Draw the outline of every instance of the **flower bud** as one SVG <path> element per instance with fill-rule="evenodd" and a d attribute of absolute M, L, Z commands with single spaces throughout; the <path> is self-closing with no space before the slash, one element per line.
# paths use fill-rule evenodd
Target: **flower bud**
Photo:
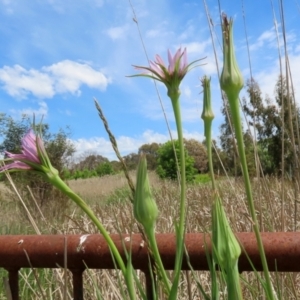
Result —
<path fill-rule="evenodd" d="M 228 221 L 220 198 L 216 196 L 212 209 L 212 234 L 213 246 L 214 260 L 218 263 L 222 270 L 227 271 L 233 268 L 236 264 L 239 257 L 241 253 L 241 248 L 234 234 L 231 229 Z"/>
<path fill-rule="evenodd" d="M 147 163 L 145 155 L 141 155 L 138 167 L 137 176 L 136 189 L 134 199 L 134 215 L 137 221 L 142 224 L 145 230 L 148 231 L 153 229 L 155 225 L 158 214 L 158 209 L 155 201 L 152 196 L 149 182 L 147 172 Z"/>
<path fill-rule="evenodd" d="M 229 100 L 232 98 L 238 99 L 238 95 L 243 86 L 243 78 L 236 61 L 234 49 L 233 34 L 233 20 L 231 19 L 228 21 L 227 17 L 224 13 L 223 16 L 222 28 L 223 34 L 223 68 L 220 80 L 221 87 L 227 95 Z"/>
<path fill-rule="evenodd" d="M 204 121 L 204 122 L 211 121 L 214 119 L 214 114 L 212 110 L 211 103 L 211 98 L 210 81 L 211 79 L 205 76 L 201 79 L 201 81 L 203 89 L 203 109 L 201 117 Z"/>

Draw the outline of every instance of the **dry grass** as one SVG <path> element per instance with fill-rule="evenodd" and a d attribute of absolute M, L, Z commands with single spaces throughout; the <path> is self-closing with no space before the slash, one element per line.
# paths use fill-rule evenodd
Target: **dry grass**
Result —
<path fill-rule="evenodd" d="M 130 194 L 126 181 L 120 173 L 119 175 L 105 177 L 70 181 L 69 185 L 85 199 L 93 208 L 99 218 L 110 233 L 123 232 L 138 232 L 132 213 L 132 205 L 129 198 Z M 258 214 L 261 218 L 264 231 L 281 231 L 283 222 L 286 230 L 292 230 L 294 222 L 293 217 L 293 207 L 294 203 L 292 185 L 287 181 L 285 185 L 286 202 L 284 204 L 284 214 L 282 219 L 281 213 L 281 182 L 273 177 L 263 182 L 253 182 L 253 190 Z M 155 173 L 150 173 L 150 180 L 153 190 L 153 194 L 159 207 L 160 215 L 157 224 L 157 232 L 174 232 L 174 223 L 178 214 L 179 190 L 177 183 L 172 181 L 160 180 Z M 211 193 L 211 188 L 209 184 L 201 185 L 188 185 L 187 192 L 188 211 L 187 226 L 187 232 L 210 232 L 211 220 L 210 212 L 212 200 Z M 218 181 L 224 205 L 234 231 L 251 231 L 251 222 L 248 215 L 245 195 L 242 181 L 224 180 Z M 59 220 L 55 217 L 47 216 L 46 221 L 35 215 L 38 225 L 43 233 L 96 233 L 98 229 L 74 206 L 70 206 L 67 215 Z M 122 299 L 116 279 L 116 271 L 100 270 L 90 270 L 85 273 L 85 287 L 86 299 L 96 299 L 97 287 L 101 290 L 104 299 Z M 22 210 L 16 208 L 16 199 L 11 198 L 0 202 L 2 223 L 12 224 L 1 234 L 14 233 L 20 230 L 12 220 L 22 220 L 22 225 L 29 228 L 30 224 L 24 216 Z M 51 282 L 52 286 L 45 285 L 45 294 L 52 294 L 52 298 L 59 300 L 63 285 L 63 280 L 58 271 L 47 270 L 41 271 L 38 272 L 43 281 Z M 299 275 L 284 274 L 282 278 L 285 287 L 283 291 L 284 295 L 283 299 L 297 299 L 292 284 L 296 285 L 296 292 L 299 296 Z M 253 273 L 246 273 L 242 275 L 250 284 L 253 289 L 249 289 L 245 283 L 243 286 L 245 299 L 259 299 L 259 291 L 255 277 Z M 197 272 L 197 277 L 207 292 L 210 288 L 209 272 Z M 25 286 L 31 285 L 33 291 L 36 285 L 30 271 L 23 270 L 22 275 L 25 279 Z M 186 299 L 188 286 L 186 276 L 182 276 L 181 299 Z M 195 283 L 190 288 L 195 299 L 201 299 Z M 30 294 L 32 299 L 40 299 L 40 294 L 36 292 Z M 52 288 L 55 282 L 62 288 L 56 289 Z M 69 294 L 71 294 L 71 284 L 69 284 Z M 135 181 L 133 172 L 131 178 Z"/>
<path fill-rule="evenodd" d="M 264 184 L 257 182 L 253 183 L 254 198 L 256 203 L 258 216 L 261 216 L 261 221 L 263 225 L 263 230 L 268 231 L 281 231 L 283 222 L 286 230 L 292 230 L 294 222 L 292 216 L 294 201 L 292 194 L 292 189 L 290 183 L 286 182 L 285 188 L 287 197 L 284 206 L 284 215 L 282 220 L 281 211 L 281 182 L 273 177 L 265 180 Z M 248 213 L 245 194 L 242 180 L 236 181 L 230 180 L 224 180 L 219 182 L 221 192 L 224 205 L 234 231 L 252 231 L 252 224 Z M 179 189 L 176 182 L 159 180 L 154 174 L 151 174 L 150 181 L 153 187 L 153 191 L 160 210 L 160 216 L 157 225 L 157 232 L 174 232 L 174 223 L 178 214 L 179 194 Z M 187 232 L 205 232 L 210 231 L 211 221 L 210 211 L 212 202 L 210 185 L 190 185 L 187 190 L 188 212 L 188 217 Z M 138 232 L 132 214 L 132 206 L 127 197 L 125 200 L 121 199 L 112 204 L 100 205 L 95 205 L 95 211 L 108 230 L 112 233 L 121 229 L 122 232 Z M 283 295 L 282 299 L 295 299 L 299 294 L 299 283 L 300 277 L 296 274 L 285 274 L 281 276 L 284 284 Z M 243 287 L 245 299 L 260 299 L 261 292 L 257 287 L 257 280 L 253 273 L 244 273 L 243 276 L 254 289 L 252 291 L 245 283 Z M 197 272 L 198 278 L 206 289 L 209 292 L 210 285 L 209 274 L 206 272 Z M 180 299 L 187 299 L 187 281 L 183 275 L 181 290 L 182 295 Z M 83 217 L 78 228 L 84 228 L 85 232 L 91 230 L 91 224 L 87 225 L 87 220 Z M 198 292 L 195 284 L 191 287 L 193 295 L 199 295 L 192 299 L 201 299 Z M 112 176 L 110 184 L 111 188 L 117 181 Z M 293 286 L 296 286 L 296 293 Z"/>

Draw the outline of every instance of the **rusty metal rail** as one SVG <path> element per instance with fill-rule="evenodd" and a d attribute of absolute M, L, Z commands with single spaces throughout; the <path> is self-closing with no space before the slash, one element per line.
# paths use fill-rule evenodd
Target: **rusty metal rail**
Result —
<path fill-rule="evenodd" d="M 0 268 L 5 268 L 9 273 L 9 284 L 13 300 L 19 300 L 18 273 L 21 268 L 55 268 L 66 265 L 73 275 L 73 288 L 74 300 L 83 300 L 83 282 L 82 275 L 86 266 L 91 269 L 115 269 L 108 246 L 101 235 L 6 235 L 0 237 Z M 300 232 L 279 232 L 275 233 L 261 233 L 270 271 L 291 272 L 300 272 Z M 124 246 L 131 247 L 132 255 L 133 268 L 142 270 L 146 276 L 146 286 L 152 286 L 148 268 L 148 253 L 147 248 L 140 235 L 136 234 L 131 236 L 131 241 L 129 235 L 111 235 L 124 260 L 125 256 Z M 185 242 L 191 264 L 194 270 L 208 270 L 205 246 L 211 252 L 210 236 L 202 233 L 190 233 L 186 235 Z M 236 233 L 244 251 L 239 260 L 239 268 L 240 272 L 253 270 L 245 253 L 246 252 L 255 268 L 260 271 L 262 267 L 254 233 Z M 175 234 L 157 234 L 156 238 L 163 263 L 166 269 L 170 270 L 174 269 L 175 253 Z M 183 261 L 182 270 L 190 270 L 185 258 Z"/>

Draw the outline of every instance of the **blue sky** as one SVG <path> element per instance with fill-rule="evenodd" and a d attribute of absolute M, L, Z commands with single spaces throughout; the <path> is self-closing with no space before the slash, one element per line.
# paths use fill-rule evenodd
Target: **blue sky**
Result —
<path fill-rule="evenodd" d="M 23 112 L 30 115 L 35 114 L 37 119 L 43 117 L 45 122 L 49 123 L 52 133 L 69 125 L 72 133 L 71 138 L 77 149 L 77 156 L 89 153 L 98 153 L 113 160 L 114 155 L 105 131 L 93 103 L 93 97 L 98 100 L 105 114 L 123 155 L 137 151 L 142 144 L 154 142 L 163 143 L 169 139 L 166 125 L 153 81 L 147 78 L 129 78 L 125 76 L 137 73 L 131 65 L 147 65 L 147 61 L 138 32 L 130 2 L 126 0 L 29 0 L 0 0 L 0 110 L 18 120 Z M 189 61 L 205 57 L 205 65 L 192 70 L 184 79 L 181 86 L 181 100 L 185 137 L 203 140 L 203 124 L 200 118 L 202 107 L 202 96 L 199 78 L 205 75 L 212 76 L 213 104 L 215 116 L 213 132 L 214 137 L 218 136 L 222 116 L 220 112 L 221 100 L 211 40 L 203 1 L 155 0 L 131 0 L 149 58 L 154 59 L 156 53 L 166 59 L 167 48 L 174 52 L 180 46 L 187 47 Z M 272 96 L 279 68 L 277 40 L 270 1 L 264 0 L 242 1 L 220 0 L 222 11 L 234 19 L 234 30 L 237 58 L 245 79 L 250 77 L 242 7 L 243 2 L 250 49 L 253 76 L 260 84 L 263 93 Z M 300 44 L 299 40 L 300 12 L 298 0 L 293 1 L 289 0 L 285 6 L 285 22 L 290 63 L 297 97 L 297 88 L 300 84 Z M 216 35 L 217 54 L 221 68 L 221 30 L 218 9 L 218 0 L 206 0 Z M 158 88 L 172 131 L 176 131 L 170 103 L 164 85 L 158 84 Z M 274 8 L 279 32 L 282 28 L 278 7 L 278 1 L 274 1 Z M 281 32 L 280 42 L 282 46 Z"/>

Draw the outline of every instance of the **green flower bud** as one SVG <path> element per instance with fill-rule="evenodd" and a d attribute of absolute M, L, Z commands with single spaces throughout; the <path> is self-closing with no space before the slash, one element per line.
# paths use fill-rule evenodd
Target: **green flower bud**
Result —
<path fill-rule="evenodd" d="M 233 97 L 238 100 L 238 95 L 243 86 L 243 78 L 236 61 L 234 49 L 233 34 L 233 20 L 231 19 L 228 21 L 227 17 L 224 13 L 222 17 L 223 19 L 222 25 L 223 37 L 223 68 L 220 80 L 221 87 L 227 95 L 229 101 Z"/>
<path fill-rule="evenodd" d="M 241 253 L 241 248 L 234 234 L 231 229 L 228 221 L 220 198 L 217 195 L 212 208 L 212 236 L 213 246 L 214 260 L 218 263 L 222 270 L 228 271 L 232 269 L 237 263 L 239 257 Z"/>
<path fill-rule="evenodd" d="M 155 201 L 152 196 L 149 182 L 147 172 L 147 163 L 145 155 L 142 155 L 139 162 L 137 174 L 136 190 L 134 198 L 134 215 L 137 221 L 142 224 L 145 230 L 148 231 L 152 230 L 154 228 L 158 214 L 158 209 Z"/>
<path fill-rule="evenodd" d="M 211 103 L 211 96 L 210 83 L 211 79 L 205 76 L 201 79 L 201 83 L 203 88 L 203 109 L 201 117 L 204 121 L 204 122 L 208 121 L 212 121 L 214 118 L 214 114 L 212 110 Z"/>

